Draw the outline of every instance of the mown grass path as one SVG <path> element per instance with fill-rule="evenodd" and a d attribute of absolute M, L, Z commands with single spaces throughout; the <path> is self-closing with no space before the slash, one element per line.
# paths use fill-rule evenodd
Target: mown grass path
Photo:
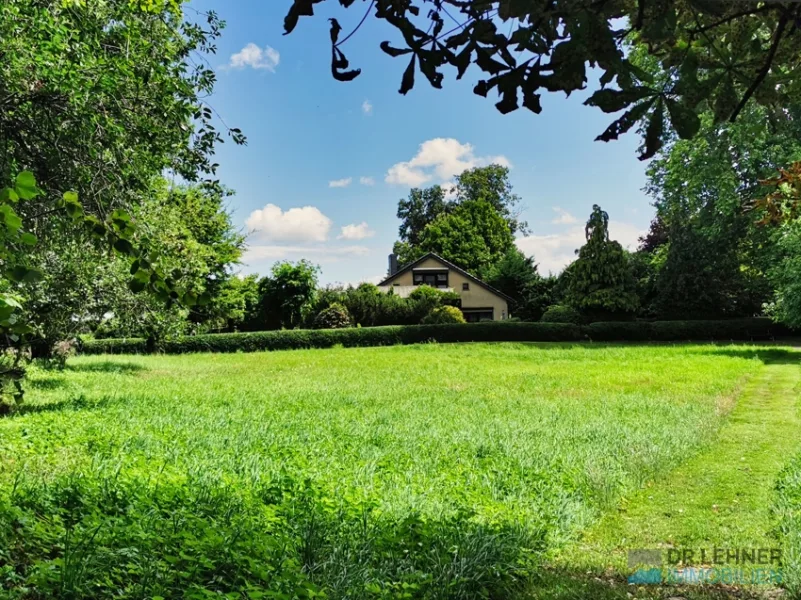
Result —
<path fill-rule="evenodd" d="M 776 547 L 778 542 L 772 534 L 774 526 L 771 509 L 774 498 L 774 486 L 780 471 L 801 448 L 801 419 L 799 415 L 799 398 L 801 394 L 801 368 L 797 356 L 789 355 L 768 360 L 762 370 L 748 383 L 713 444 L 660 480 L 656 481 L 629 498 L 624 498 L 616 510 L 609 512 L 576 543 L 562 552 L 555 560 L 556 570 L 575 574 L 608 576 L 620 581 L 627 572 L 627 554 L 629 549 L 648 548 L 767 548 Z M 734 590 L 688 590 L 679 597 L 719 597 Z M 644 589 L 622 586 L 617 593 L 633 593 L 638 597 L 662 597 L 654 588 Z M 596 591 L 600 597 L 617 597 L 611 589 Z M 540 597 L 552 596 L 546 593 L 536 595 Z"/>

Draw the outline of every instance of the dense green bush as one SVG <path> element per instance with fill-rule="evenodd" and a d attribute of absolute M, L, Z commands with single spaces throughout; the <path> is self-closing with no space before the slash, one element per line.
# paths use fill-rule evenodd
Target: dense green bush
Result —
<path fill-rule="evenodd" d="M 346 307 L 339 303 L 335 303 L 319 312 L 315 318 L 314 325 L 314 329 L 337 329 L 346 328 L 351 326 L 350 317 Z"/>
<path fill-rule="evenodd" d="M 561 305 L 554 305 L 547 308 L 540 321 L 546 323 L 564 323 L 581 324 L 582 320 L 581 316 L 576 310 L 569 306 Z"/>
<path fill-rule="evenodd" d="M 409 294 L 409 299 L 413 301 L 427 301 L 435 305 L 439 304 L 453 306 L 457 307 L 461 305 L 461 297 L 457 292 L 445 290 L 441 290 L 427 285 L 420 285 Z"/>
<path fill-rule="evenodd" d="M 457 342 L 485 342 L 500 341 L 521 342 L 576 341 L 582 339 L 581 328 L 568 324 L 505 322 L 484 322 L 472 324 L 455 324 L 395 326 L 325 330 L 294 330 L 188 336 L 162 343 L 161 351 L 171 354 L 197 352 L 224 352 L 278 350 L 331 347 L 337 345 L 349 347 L 409 344 L 433 341 L 444 343 Z M 102 354 L 147 353 L 145 340 L 119 340 L 107 339 L 84 342 L 82 350 L 83 354 Z"/>
<path fill-rule="evenodd" d="M 775 337 L 785 336 L 791 333 L 787 328 L 767 318 L 745 318 L 741 319 L 684 321 L 627 322 L 596 322 L 584 327 L 583 331 L 592 341 L 758 341 L 770 340 Z"/>
<path fill-rule="evenodd" d="M 169 354 L 197 352 L 242 352 L 331 347 L 337 345 L 360 347 L 411 344 L 432 341 L 443 343 L 458 342 L 570 342 L 586 339 L 594 341 L 724 341 L 737 340 L 741 341 L 764 340 L 791 334 L 786 327 L 776 324 L 766 317 L 715 321 L 600 322 L 581 327 L 570 323 L 488 322 L 468 324 L 448 324 L 372 327 L 324 330 L 293 330 L 187 336 L 160 344 L 159 350 Z M 140 354 L 149 352 L 145 339 L 128 338 L 85 341 L 80 351 L 85 354 Z"/>
<path fill-rule="evenodd" d="M 455 324 L 466 323 L 464 316 L 458 308 L 445 305 L 447 306 L 440 306 L 433 309 L 421 321 L 422 324 Z"/>

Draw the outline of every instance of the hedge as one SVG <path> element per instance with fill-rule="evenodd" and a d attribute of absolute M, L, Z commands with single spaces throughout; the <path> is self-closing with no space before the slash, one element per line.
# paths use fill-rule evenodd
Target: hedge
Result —
<path fill-rule="evenodd" d="M 392 326 L 322 330 L 293 330 L 187 336 L 175 340 L 162 342 L 159 348 L 161 352 L 172 354 L 199 352 L 245 352 L 313 348 L 324 348 L 340 345 L 348 347 L 367 346 L 384 346 L 435 341 L 440 343 L 508 341 L 535 342 L 578 341 L 582 339 L 581 327 L 567 324 L 510 322 L 484 322 L 472 324 L 453 324 Z M 85 354 L 138 354 L 147 352 L 146 342 L 142 339 L 103 339 L 84 342 L 80 351 Z"/>
<path fill-rule="evenodd" d="M 598 322 L 583 327 L 571 324 L 515 322 L 485 322 L 469 324 L 416 325 L 322 330 L 299 330 L 220 334 L 189 336 L 160 343 L 159 351 L 169 354 L 200 352 L 246 352 L 331 347 L 337 345 L 348 347 L 364 347 L 419 343 L 433 341 L 441 343 L 466 342 L 531 342 L 620 341 L 642 342 L 647 341 L 748 341 L 756 339 L 768 339 L 790 334 L 788 330 L 766 318 L 750 318 L 714 321 Z M 80 351 L 85 354 L 146 354 L 148 350 L 145 339 L 125 339 L 104 339 L 84 342 Z"/>

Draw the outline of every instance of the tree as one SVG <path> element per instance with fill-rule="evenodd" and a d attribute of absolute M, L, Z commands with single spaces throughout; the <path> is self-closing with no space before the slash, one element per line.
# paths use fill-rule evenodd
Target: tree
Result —
<path fill-rule="evenodd" d="M 320 268 L 306 260 L 301 260 L 294 264 L 288 261 L 280 262 L 274 265 L 269 276 L 265 277 L 259 284 L 260 302 L 260 320 L 264 329 L 295 328 L 299 326 L 308 312 L 312 309 Z"/>
<path fill-rule="evenodd" d="M 135 291 L 148 291 L 165 303 L 184 302 L 191 305 L 197 298 L 187 297 L 180 283 L 154 266 L 157 260 L 148 248 L 132 244 L 136 229 L 131 210 L 145 197 L 152 178 L 170 170 L 191 183 L 205 177 L 205 185 L 216 189 L 214 147 L 223 140 L 214 123 L 213 110 L 201 100 L 211 93 L 216 78 L 203 55 L 214 52 L 222 24 L 214 13 L 205 14 L 205 26 L 183 20 L 180 1 L 130 2 L 126 0 L 99 2 L 9 0 L 0 4 L 0 150 L 0 182 L 12 182 L 0 195 L 15 232 L 25 223 L 24 245 L 53 248 L 72 235 L 82 244 L 88 238 L 95 248 L 106 250 L 111 258 L 127 257 L 129 286 Z M 39 270 L 28 267 L 28 249 L 4 242 L 0 254 L 16 253 L 14 259 L 0 262 L 0 282 L 8 289 L 42 276 Z M 6 344 L 24 345 L 27 340 L 1 324 Z M 227 129 L 234 142 L 245 143 L 240 130 Z M 17 319 L 14 328 L 24 327 L 26 336 L 33 327 Z M 22 305 L 4 308 L 21 315 Z M 10 206 L 21 199 L 18 213 Z"/>
<path fill-rule="evenodd" d="M 567 303 L 592 317 L 611 316 L 633 313 L 638 307 L 639 303 L 635 290 L 635 283 L 627 254 L 619 243 L 609 239 L 608 228 L 609 216 L 598 205 L 594 205 L 592 213 L 585 228 L 586 243 L 578 252 L 578 258 L 568 269 L 570 273 L 566 294 Z"/>
<path fill-rule="evenodd" d="M 515 317 L 525 320 L 538 321 L 547 307 L 552 304 L 551 291 L 554 280 L 550 278 L 544 278 L 539 274 L 533 257 L 526 257 L 517 247 L 512 247 L 497 261 L 486 268 L 480 273 L 480 277 L 491 286 L 511 297 L 514 301 L 509 307 L 509 313 Z"/>
<path fill-rule="evenodd" d="M 190 183 L 206 177 L 205 185 L 215 188 L 214 146 L 223 140 L 214 123 L 213 110 L 201 100 L 212 92 L 216 76 L 203 55 L 213 53 L 222 24 L 214 13 L 205 14 L 205 26 L 183 20 L 180 1 L 137 3 L 124 0 L 81 2 L 9 0 L 0 5 L 0 94 L 0 181 L 8 181 L 25 168 L 31 172 L 39 192 L 21 207 L 20 215 L 43 245 L 52 245 L 57 238 L 91 232 L 100 247 L 111 248 L 132 260 L 139 250 L 129 242 L 135 228 L 130 212 L 146 197 L 154 177 L 171 170 Z M 180 286 L 147 269 L 140 260 L 139 269 L 147 272 L 146 288 L 166 298 Z M 238 129 L 228 132 L 237 143 L 245 142 Z"/>
<path fill-rule="evenodd" d="M 420 238 L 419 249 L 423 252 L 433 252 L 469 272 L 476 273 L 496 262 L 514 245 L 514 239 L 507 222 L 498 212 L 492 204 L 484 200 L 470 200 L 461 203 L 452 210 L 438 217 L 425 228 Z"/>
<path fill-rule="evenodd" d="M 514 233 L 526 231 L 526 223 L 519 220 L 519 197 L 513 193 L 507 167 L 495 164 L 463 171 L 456 179 L 452 199 L 448 200 L 440 186 L 423 189 L 412 189 L 407 199 L 400 200 L 397 216 L 401 221 L 399 232 L 400 241 L 395 244 L 393 250 L 402 265 L 412 262 L 427 252 L 435 252 L 465 269 L 475 271 L 497 259 L 512 244 Z M 469 227 L 470 234 L 458 235 L 458 227 Z M 501 230 L 508 229 L 508 235 Z"/>
<path fill-rule="evenodd" d="M 203 186 L 173 186 L 162 178 L 156 178 L 145 200 L 132 212 L 138 227 L 130 242 L 150 248 L 152 268 L 180 281 L 186 298 L 196 300 L 193 306 L 170 306 L 148 295 L 135 293 L 129 284 L 131 266 L 126 256 L 109 257 L 107 252 L 95 246 L 90 235 L 54 238 L 48 246 L 35 249 L 30 259 L 42 272 L 42 280 L 26 285 L 23 290 L 30 321 L 37 333 L 34 343 L 35 356 L 46 356 L 57 341 L 71 338 L 80 333 L 95 332 L 105 336 L 140 336 L 152 338 L 154 343 L 165 337 L 193 331 L 217 330 L 227 326 L 229 319 L 236 321 L 236 310 L 243 310 L 231 296 L 232 269 L 238 262 L 244 247 L 244 238 L 233 225 L 224 205 L 225 194 Z"/>
<path fill-rule="evenodd" d="M 796 103 L 787 107 L 782 115 L 773 115 L 759 106 L 746 109 L 736 123 L 715 124 L 713 114 L 702 114 L 702 132 L 693 140 L 672 140 L 649 165 L 647 190 L 653 198 L 657 214 L 641 246 L 652 262 L 650 288 L 655 292 L 652 307 L 655 314 L 671 318 L 746 316 L 756 315 L 772 296 L 772 285 L 767 274 L 782 259 L 773 228 L 759 223 L 767 207 L 754 205 L 754 198 L 764 196 L 769 189 L 760 182 L 782 166 L 801 157 L 801 110 Z"/>
<path fill-rule="evenodd" d="M 647 117 L 642 158 L 652 157 L 661 145 L 666 120 L 682 139 L 692 138 L 699 129 L 698 113 L 707 108 L 714 110 L 716 121 L 735 120 L 750 101 L 780 109 L 797 97 L 801 62 L 794 34 L 801 7 L 795 4 L 752 2 L 729 3 L 694 0 L 687 2 L 632 0 L 625 2 L 598 2 L 594 0 L 513 1 L 413 0 L 401 3 L 390 0 L 372 0 L 357 30 L 371 14 L 388 23 L 403 37 L 398 47 L 385 40 L 379 47 L 391 57 L 402 57 L 406 65 L 399 92 L 406 95 L 414 86 L 418 70 L 435 89 L 443 86 L 445 66 L 453 67 L 459 80 L 473 63 L 487 76 L 479 81 L 473 91 L 484 98 L 494 89 L 501 98 L 495 105 L 504 115 L 522 106 L 540 114 L 542 91 L 570 93 L 585 88 L 589 75 L 597 74 L 600 87 L 586 102 L 608 113 L 627 110 L 596 139 L 613 140 Z M 331 18 L 332 74 L 339 81 L 352 81 L 362 72 L 351 68 L 342 48 L 356 30 L 340 39 L 341 25 Z M 285 33 L 293 32 L 301 16 L 314 15 L 314 5 L 325 0 L 294 0 L 284 21 Z M 643 71 L 632 58 L 639 52 L 647 53 L 661 69 L 659 78 Z M 339 0 L 344 7 L 362 6 L 350 0 Z"/>

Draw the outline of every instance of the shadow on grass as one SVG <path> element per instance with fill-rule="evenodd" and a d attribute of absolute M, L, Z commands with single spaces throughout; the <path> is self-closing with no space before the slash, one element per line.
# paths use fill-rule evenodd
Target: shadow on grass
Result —
<path fill-rule="evenodd" d="M 145 370 L 147 368 L 137 363 L 108 361 L 90 363 L 73 365 L 69 364 L 64 368 L 69 371 L 93 373 L 112 373 L 125 374 L 134 373 Z"/>
<path fill-rule="evenodd" d="M 746 348 L 733 345 L 715 345 L 715 350 L 701 351 L 698 353 L 719 355 L 729 357 L 751 359 L 757 359 L 766 364 L 801 364 L 801 353 L 782 348 L 766 348 L 752 347 Z"/>
<path fill-rule="evenodd" d="M 108 396 L 104 396 L 97 398 L 89 398 L 82 394 L 58 401 L 36 404 L 23 404 L 14 410 L 9 416 L 11 418 L 40 413 L 58 412 L 74 410 L 99 410 L 120 402 L 119 398 Z"/>

